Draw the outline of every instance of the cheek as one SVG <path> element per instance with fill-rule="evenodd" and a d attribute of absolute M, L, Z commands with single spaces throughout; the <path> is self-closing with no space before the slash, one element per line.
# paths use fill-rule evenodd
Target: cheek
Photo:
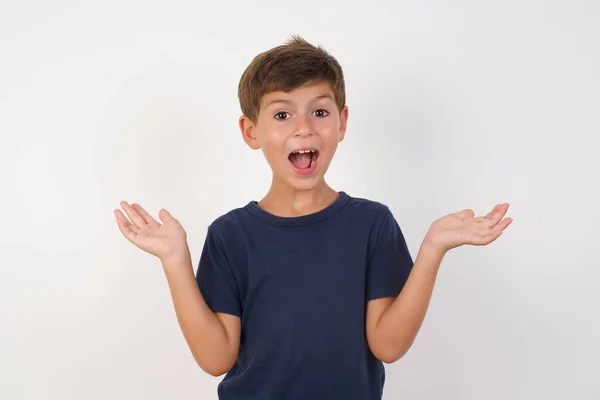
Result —
<path fill-rule="evenodd" d="M 285 136 L 276 134 L 272 134 L 262 139 L 261 147 L 266 151 L 270 153 L 279 152 L 283 151 L 285 147 Z"/>
<path fill-rule="evenodd" d="M 278 132 L 271 131 L 271 132 L 265 134 L 258 137 L 259 144 L 265 156 L 270 164 L 282 162 L 284 154 L 286 150 L 286 135 L 282 132 L 278 131 Z"/>
<path fill-rule="evenodd" d="M 328 123 L 330 124 L 324 124 L 319 131 L 322 138 L 328 145 L 328 146 L 332 144 L 337 144 L 339 136 L 339 127 L 334 124 Z"/>

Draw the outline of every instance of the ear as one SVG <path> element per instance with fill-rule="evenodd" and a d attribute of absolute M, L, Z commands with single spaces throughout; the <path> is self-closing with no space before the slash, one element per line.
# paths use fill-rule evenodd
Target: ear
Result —
<path fill-rule="evenodd" d="M 254 134 L 255 132 L 255 123 L 250 120 L 246 115 L 242 115 L 239 120 L 239 127 L 241 131 L 243 139 L 249 147 L 255 150 L 259 149 L 260 147 L 256 138 Z"/>
<path fill-rule="evenodd" d="M 344 140 L 347 126 L 347 122 L 349 114 L 349 111 L 347 106 L 345 106 L 340 113 L 340 130 L 338 136 L 338 142 L 342 142 Z"/>

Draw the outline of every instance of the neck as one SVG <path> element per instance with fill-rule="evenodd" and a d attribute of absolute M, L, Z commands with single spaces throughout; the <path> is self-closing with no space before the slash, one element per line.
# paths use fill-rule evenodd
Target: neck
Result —
<path fill-rule="evenodd" d="M 268 192 L 265 196 L 258 204 L 260 208 L 272 214 L 283 217 L 296 217 L 311 214 L 320 211 L 333 203 L 338 198 L 339 193 L 333 189 L 322 179 L 314 188 L 306 190 L 300 190 L 289 186 L 273 177 L 271 186 Z"/>

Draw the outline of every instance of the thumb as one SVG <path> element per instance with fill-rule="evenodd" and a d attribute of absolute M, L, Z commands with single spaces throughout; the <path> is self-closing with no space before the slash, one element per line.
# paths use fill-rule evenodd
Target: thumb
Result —
<path fill-rule="evenodd" d="M 164 223 L 171 221 L 175 219 L 166 209 L 162 208 L 161 210 L 160 208 L 158 215 L 161 221 Z"/>
<path fill-rule="evenodd" d="M 475 215 L 473 210 L 471 209 L 465 209 L 455 214 L 461 219 L 473 218 L 474 216 Z"/>

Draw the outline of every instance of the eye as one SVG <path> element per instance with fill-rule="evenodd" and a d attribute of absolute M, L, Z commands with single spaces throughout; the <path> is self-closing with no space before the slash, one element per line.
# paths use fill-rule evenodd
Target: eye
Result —
<path fill-rule="evenodd" d="M 327 116 L 329 114 L 327 110 L 323 109 L 319 109 L 314 112 L 316 116 L 321 118 Z"/>
<path fill-rule="evenodd" d="M 288 118 L 285 118 L 289 116 L 290 115 L 286 112 L 278 112 L 273 116 L 278 120 L 284 120 Z"/>

